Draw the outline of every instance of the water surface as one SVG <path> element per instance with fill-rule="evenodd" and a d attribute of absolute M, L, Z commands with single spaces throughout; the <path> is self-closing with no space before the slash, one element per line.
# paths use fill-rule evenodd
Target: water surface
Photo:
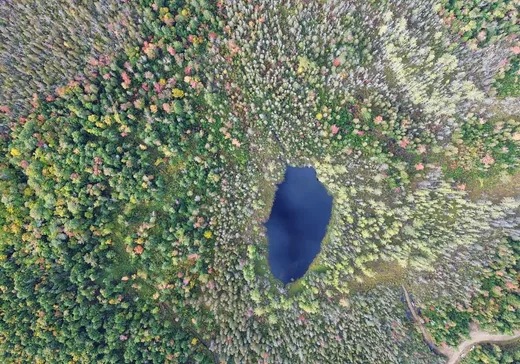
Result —
<path fill-rule="evenodd" d="M 284 181 L 278 187 L 270 217 L 266 224 L 269 246 L 269 254 L 268 259 L 273 275 L 278 279 L 285 283 L 295 280 L 303 276 L 311 263 L 320 250 L 321 241 L 323 240 L 331 214 L 332 204 L 332 198 L 318 179 L 314 168 L 300 168 L 288 166 L 286 172 Z"/>

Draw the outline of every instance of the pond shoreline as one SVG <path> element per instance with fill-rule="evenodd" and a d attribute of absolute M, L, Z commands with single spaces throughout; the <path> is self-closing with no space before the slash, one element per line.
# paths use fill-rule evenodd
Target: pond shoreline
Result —
<path fill-rule="evenodd" d="M 321 250 L 321 244 L 326 234 L 332 211 L 332 204 L 333 198 L 328 193 L 324 185 L 318 180 L 316 170 L 310 167 L 297 167 L 287 166 L 284 179 L 278 186 L 269 218 L 265 224 L 269 243 L 269 252 L 268 259 L 273 275 L 285 284 L 289 283 L 302 277 Z"/>

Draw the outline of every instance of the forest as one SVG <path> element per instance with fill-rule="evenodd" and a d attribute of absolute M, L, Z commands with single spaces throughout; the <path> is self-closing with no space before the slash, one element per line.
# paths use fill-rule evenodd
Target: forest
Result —
<path fill-rule="evenodd" d="M 0 330 L 0 363 L 425 363 L 501 364 L 520 362 L 520 0 L 45 0 L 0 0 Z M 286 284 L 274 276 L 268 260 L 270 244 L 266 229 L 278 188 L 289 167 L 311 167 L 333 201 L 329 220 L 320 250 L 303 276 Z"/>

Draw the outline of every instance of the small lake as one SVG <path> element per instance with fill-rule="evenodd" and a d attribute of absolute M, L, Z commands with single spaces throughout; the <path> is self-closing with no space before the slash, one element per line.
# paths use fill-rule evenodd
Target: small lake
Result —
<path fill-rule="evenodd" d="M 319 251 L 330 219 L 333 199 L 328 193 L 323 184 L 317 179 L 316 172 L 313 168 L 300 168 L 288 166 L 285 175 L 285 179 L 278 187 L 269 220 L 265 223 L 269 244 L 269 253 L 268 260 L 274 277 L 285 283 L 295 280 L 303 276 Z"/>

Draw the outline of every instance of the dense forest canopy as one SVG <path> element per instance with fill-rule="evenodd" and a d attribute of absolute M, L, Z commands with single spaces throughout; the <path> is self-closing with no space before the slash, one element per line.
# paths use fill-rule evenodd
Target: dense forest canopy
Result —
<path fill-rule="evenodd" d="M 516 0 L 313 0 L 92 0 L 9 0 L 0 2 L 0 358 L 3 363 L 432 363 L 463 361 L 467 363 L 512 363 L 519 359 L 516 338 L 520 338 L 520 2 Z M 268 241 L 265 229 L 277 188 L 289 166 L 312 167 L 333 201 L 330 221 L 320 251 L 302 278 L 286 285 L 273 276 L 268 263 Z M 465 349 L 472 342 L 477 346 L 468 354 Z"/>

